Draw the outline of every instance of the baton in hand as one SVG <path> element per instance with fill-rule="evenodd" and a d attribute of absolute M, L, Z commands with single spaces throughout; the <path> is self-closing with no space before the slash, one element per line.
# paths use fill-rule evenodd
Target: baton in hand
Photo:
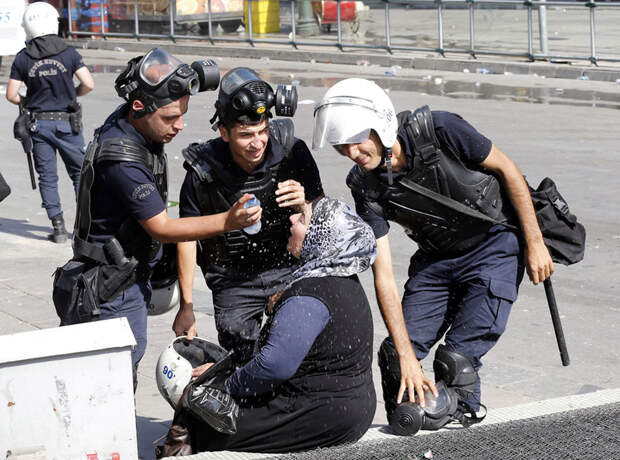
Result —
<path fill-rule="evenodd" d="M 565 340 L 561 322 L 552 285 L 551 279 L 549 276 L 544 282 L 545 292 L 553 324 L 555 334 L 563 366 L 567 366 L 570 364 L 570 360 Z"/>

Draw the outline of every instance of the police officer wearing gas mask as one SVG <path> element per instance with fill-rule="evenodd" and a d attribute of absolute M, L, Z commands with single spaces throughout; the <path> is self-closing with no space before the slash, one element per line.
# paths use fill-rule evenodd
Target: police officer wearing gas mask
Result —
<path fill-rule="evenodd" d="M 166 158 L 163 147 L 183 129 L 183 116 L 188 109 L 190 96 L 200 91 L 216 89 L 219 82 L 219 72 L 214 62 L 209 60 L 195 61 L 190 67 L 158 47 L 145 54 L 132 59 L 116 80 L 115 89 L 126 102 L 113 112 L 97 130 L 87 149 L 81 176 L 74 240 L 74 256 L 80 260 L 87 260 L 102 267 L 99 274 L 100 319 L 127 317 L 138 345 L 131 351 L 134 371 L 145 351 L 147 307 L 151 294 L 150 275 L 161 256 L 161 243 L 201 239 L 254 224 L 261 218 L 260 207 L 243 208 L 252 195 L 244 195 L 221 212 L 210 216 L 185 219 L 171 219 L 166 212 L 167 195 Z"/>
<path fill-rule="evenodd" d="M 286 251 L 288 236 L 288 217 L 302 206 L 322 196 L 323 192 L 318 169 L 305 143 L 293 136 L 293 122 L 289 119 L 270 120 L 274 108 L 277 115 L 293 116 L 297 102 L 296 87 L 278 87 L 276 92 L 250 68 L 235 68 L 223 75 L 212 121 L 221 136 L 203 144 L 192 144 L 184 151 L 187 173 L 180 195 L 180 217 L 210 215 L 226 209 L 243 193 L 251 193 L 259 200 L 262 211 L 260 230 L 253 229 L 231 232 L 198 242 L 198 252 L 194 242 L 179 244 L 179 280 L 181 291 L 181 305 L 172 327 L 177 335 L 196 336 L 192 293 L 195 264 L 200 266 L 212 295 L 219 341 L 225 349 L 234 350 L 236 363 L 243 364 L 252 357 L 267 301 L 290 271 L 295 259 Z"/>
<path fill-rule="evenodd" d="M 84 140 L 82 134 L 81 111 L 75 96 L 82 96 L 94 89 L 94 81 L 78 52 L 64 43 L 58 36 L 58 11 L 48 3 L 39 2 L 28 6 L 23 17 L 23 24 L 27 37 L 26 47 L 17 54 L 12 65 L 6 95 L 8 101 L 21 106 L 28 114 L 27 121 L 33 144 L 34 163 L 38 176 L 42 205 L 51 221 L 53 229 L 50 239 L 57 244 L 66 242 L 67 236 L 58 188 L 58 178 L 56 156 L 58 152 L 72 181 L 76 195 L 84 152 Z M 26 97 L 22 98 L 17 92 L 23 82 L 27 87 Z M 81 83 L 75 88 L 73 81 L 74 74 Z"/>
<path fill-rule="evenodd" d="M 398 432 L 406 432 L 408 423 L 413 423 L 412 432 L 422 427 L 435 430 L 455 417 L 467 424 L 477 420 L 476 412 L 480 406 L 480 382 L 477 372 L 482 365 L 481 359 L 497 342 L 504 331 L 525 267 L 535 285 L 553 274 L 553 264 L 539 229 L 526 182 L 516 165 L 487 138 L 456 114 L 431 110 L 426 106 L 397 114 L 387 94 L 372 81 L 354 78 L 341 81 L 331 87 L 316 107 L 313 148 L 332 145 L 337 152 L 356 163 L 347 178 L 359 215 L 373 228 L 377 241 L 378 255 L 373 267 L 377 297 L 390 333 L 379 349 L 379 357 L 385 405 L 389 421 Z M 393 273 L 387 221 L 398 222 L 418 245 L 418 251 L 410 258 L 409 276 L 401 303 Z M 439 345 L 433 363 L 438 388 L 424 375 L 418 361 L 426 357 L 432 347 L 443 337 L 446 345 Z M 398 406 L 406 389 L 412 401 L 415 394 L 421 407 L 426 398 L 427 409 L 403 415 Z"/>

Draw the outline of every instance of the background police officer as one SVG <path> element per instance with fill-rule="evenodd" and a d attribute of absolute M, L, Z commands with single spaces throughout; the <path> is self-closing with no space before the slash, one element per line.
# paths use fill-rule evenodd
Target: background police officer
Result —
<path fill-rule="evenodd" d="M 424 401 L 423 390 L 431 385 L 418 363 L 445 334 L 445 347 L 440 345 L 434 363 L 436 379 L 467 381 L 462 395 L 475 410 L 480 402 L 480 383 L 477 375 L 463 376 L 466 368 L 478 370 L 482 365 L 480 359 L 497 341 L 503 332 L 523 274 L 523 261 L 535 285 L 552 274 L 553 264 L 540 232 L 526 183 L 516 165 L 489 140 L 458 115 L 446 112 L 431 112 L 428 108 L 396 115 L 392 104 L 385 92 L 371 81 L 347 78 L 331 87 L 316 108 L 313 148 L 328 144 L 356 163 L 347 179 L 361 217 L 372 226 L 377 239 L 378 253 L 373 269 L 378 301 L 390 333 L 378 352 L 388 419 L 406 389 Z M 388 219 L 400 223 L 420 249 L 412 256 L 402 304 L 394 278 L 388 234 Z M 505 222 L 515 210 L 517 218 L 510 222 L 521 227 L 521 236 Z"/>
<path fill-rule="evenodd" d="M 82 134 L 79 106 L 76 101 L 76 96 L 82 96 L 94 89 L 94 82 L 79 53 L 73 48 L 66 45 L 58 36 L 58 14 L 55 8 L 48 3 L 38 2 L 27 7 L 23 17 L 23 24 L 27 38 L 26 47 L 17 54 L 12 65 L 6 95 L 7 99 L 14 104 L 22 104 L 31 114 L 34 161 L 38 176 L 42 205 L 53 225 L 52 241 L 59 243 L 65 242 L 67 237 L 59 194 L 56 155 L 58 150 L 73 183 L 76 195 L 84 152 L 84 142 Z M 26 99 L 19 96 L 18 90 L 22 82 L 27 86 Z M 74 74 L 80 82 L 78 88 L 74 87 L 73 78 Z"/>
<path fill-rule="evenodd" d="M 244 195 L 229 209 L 212 216 L 186 219 L 171 219 L 166 212 L 167 189 L 166 160 L 163 145 L 171 141 L 183 128 L 183 116 L 188 109 L 190 95 L 205 89 L 216 89 L 220 74 L 212 61 L 195 61 L 191 67 L 158 47 L 145 54 L 132 59 L 116 81 L 116 91 L 127 101 L 108 117 L 102 126 L 95 131 L 95 136 L 86 153 L 80 186 L 74 243 L 74 253 L 78 258 L 91 260 L 103 266 L 100 276 L 105 278 L 113 295 L 107 296 L 100 288 L 99 295 L 102 300 L 100 318 L 127 317 L 137 343 L 132 352 L 135 379 L 137 366 L 145 351 L 147 306 L 151 296 L 150 273 L 162 254 L 160 242 L 175 242 L 205 238 L 256 223 L 260 219 L 261 209 L 256 206 L 245 209 L 244 205 L 252 196 Z M 132 260 L 138 263 L 127 277 L 117 277 Z M 120 285 L 114 285 L 114 279 L 120 279 Z M 120 251 L 116 245 L 117 240 L 122 247 Z"/>
<path fill-rule="evenodd" d="M 187 173 L 180 195 L 180 217 L 215 214 L 226 208 L 242 193 L 252 193 L 260 200 L 263 211 L 261 230 L 253 236 L 243 232 L 234 232 L 199 242 L 198 261 L 212 294 L 219 341 L 224 348 L 235 351 L 237 363 L 245 363 L 252 357 L 266 303 L 283 279 L 289 274 L 295 260 L 285 251 L 289 234 L 288 218 L 294 209 L 323 195 L 318 169 L 305 143 L 292 137 L 292 123 L 280 131 L 280 143 L 270 131 L 269 118 L 275 104 L 276 114 L 293 115 L 296 105 L 296 90 L 279 87 L 277 100 L 272 88 L 249 68 L 231 69 L 222 79 L 214 116 L 221 136 L 203 144 L 192 144 L 185 152 Z M 179 244 L 179 279 L 181 291 L 181 305 L 172 328 L 177 335 L 196 336 L 192 293 L 196 256 L 196 243 Z"/>

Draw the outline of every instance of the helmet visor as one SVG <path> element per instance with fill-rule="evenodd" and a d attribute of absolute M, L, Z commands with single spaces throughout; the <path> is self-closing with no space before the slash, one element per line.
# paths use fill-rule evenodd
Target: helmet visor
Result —
<path fill-rule="evenodd" d="M 365 99 L 348 97 L 332 97 L 324 100 L 317 104 L 314 114 L 315 118 L 312 147 L 316 149 L 322 148 L 325 144 L 334 145 L 361 143 L 368 139 L 371 131 L 377 124 L 379 120 L 379 114 L 371 101 Z"/>
<path fill-rule="evenodd" d="M 220 90 L 229 96 L 233 94 L 242 86 L 251 81 L 262 81 L 255 72 L 247 68 L 238 68 L 230 71 L 223 77 L 220 83 Z"/>
<path fill-rule="evenodd" d="M 143 59 L 140 68 L 139 72 L 141 80 L 148 86 L 155 87 L 168 78 L 175 70 L 184 63 L 160 48 L 155 48 L 148 53 Z"/>

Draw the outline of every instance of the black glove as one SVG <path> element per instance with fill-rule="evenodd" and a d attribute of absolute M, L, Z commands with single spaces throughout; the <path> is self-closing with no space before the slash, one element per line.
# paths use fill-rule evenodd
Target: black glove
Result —
<path fill-rule="evenodd" d="M 234 399 L 227 391 L 225 387 L 225 380 L 236 370 L 232 358 L 234 352 L 229 352 L 226 356 L 209 368 L 194 381 L 189 384 L 189 389 L 183 396 L 181 404 L 184 408 L 219 432 L 226 434 L 235 434 L 237 430 L 237 420 L 239 407 Z"/>

